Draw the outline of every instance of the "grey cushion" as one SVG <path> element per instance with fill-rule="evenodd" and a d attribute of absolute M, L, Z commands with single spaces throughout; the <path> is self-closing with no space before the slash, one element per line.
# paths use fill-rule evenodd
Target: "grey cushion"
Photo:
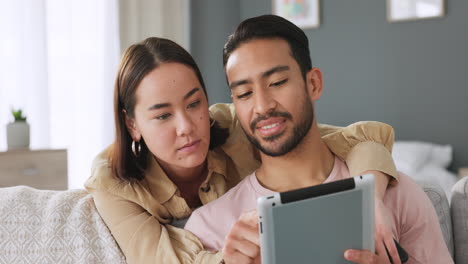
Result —
<path fill-rule="evenodd" d="M 452 228 L 452 220 L 448 200 L 444 191 L 439 185 L 432 183 L 418 181 L 418 183 L 423 189 L 430 199 L 436 211 L 445 241 L 452 258 L 454 257 L 454 244 Z"/>
<path fill-rule="evenodd" d="M 460 264 L 464 264 L 468 263 L 468 196 L 467 198 L 468 190 L 468 177 L 465 177 L 456 183 L 452 189 L 451 207 L 451 211 L 454 230 L 455 230 L 454 234 L 455 248 L 455 263 Z"/>

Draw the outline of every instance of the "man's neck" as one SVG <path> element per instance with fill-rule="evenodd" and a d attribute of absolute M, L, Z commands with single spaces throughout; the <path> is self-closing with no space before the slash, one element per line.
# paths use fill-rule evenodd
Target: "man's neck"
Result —
<path fill-rule="evenodd" d="M 281 192 L 321 184 L 327 179 L 333 168 L 334 164 L 334 156 L 323 141 L 322 141 L 316 124 L 315 121 L 309 132 L 294 150 L 287 154 L 279 157 L 272 157 L 261 153 L 262 166 L 256 172 L 257 180 L 266 188 L 275 191 Z"/>

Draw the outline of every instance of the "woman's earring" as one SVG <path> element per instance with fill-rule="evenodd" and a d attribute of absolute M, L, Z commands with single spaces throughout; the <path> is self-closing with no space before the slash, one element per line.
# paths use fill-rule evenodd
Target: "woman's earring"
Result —
<path fill-rule="evenodd" d="M 216 121 L 213 119 L 212 120 L 210 126 L 211 127 L 213 127 Z"/>
<path fill-rule="evenodd" d="M 135 157 L 139 157 L 141 152 L 141 144 L 139 142 L 133 141 L 132 142 L 132 151 L 135 156 Z"/>

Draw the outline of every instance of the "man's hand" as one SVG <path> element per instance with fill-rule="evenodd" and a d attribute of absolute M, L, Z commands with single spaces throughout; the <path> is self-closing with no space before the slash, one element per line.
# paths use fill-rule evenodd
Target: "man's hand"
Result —
<path fill-rule="evenodd" d="M 231 228 L 225 240 L 224 247 L 222 251 L 224 262 L 227 264 L 233 263 L 238 264 L 261 264 L 260 253 L 260 246 L 258 228 L 258 218 L 257 211 L 253 210 L 242 214 L 239 219 Z"/>

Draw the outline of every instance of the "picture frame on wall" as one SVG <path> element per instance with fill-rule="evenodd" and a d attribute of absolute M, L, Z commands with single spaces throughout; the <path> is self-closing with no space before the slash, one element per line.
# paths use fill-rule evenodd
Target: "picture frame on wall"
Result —
<path fill-rule="evenodd" d="M 443 17 L 445 13 L 445 0 L 387 0 L 387 18 L 389 22 L 411 21 L 424 19 L 437 18 Z"/>
<path fill-rule="evenodd" d="M 273 14 L 280 16 L 287 19 L 302 29 L 317 28 L 320 26 L 320 0 L 273 0 L 272 4 Z"/>

